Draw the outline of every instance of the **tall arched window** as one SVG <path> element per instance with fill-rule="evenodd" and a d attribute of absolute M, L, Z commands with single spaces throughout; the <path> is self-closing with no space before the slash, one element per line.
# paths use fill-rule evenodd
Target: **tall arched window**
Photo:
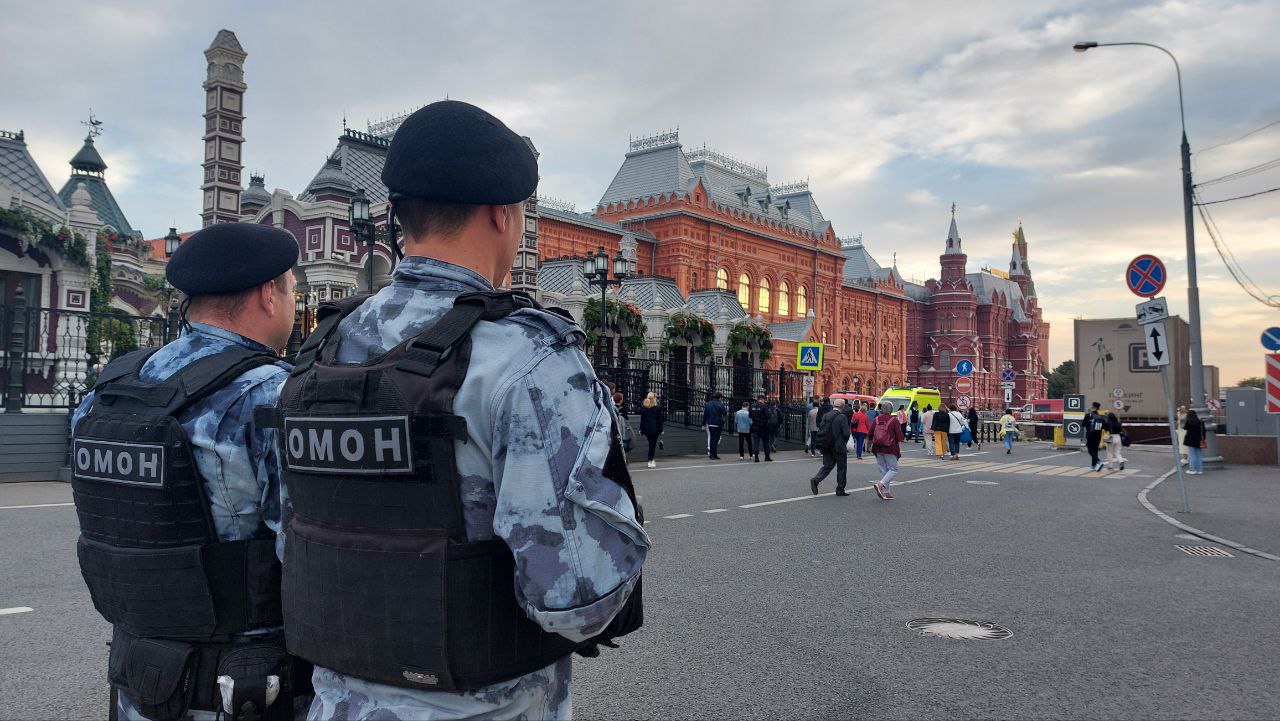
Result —
<path fill-rule="evenodd" d="M 717 275 L 716 287 L 721 290 L 729 290 L 729 276 L 727 271 L 724 267 L 718 270 Z"/>
<path fill-rule="evenodd" d="M 740 274 L 738 282 L 738 299 L 744 310 L 749 313 L 750 309 L 751 295 L 750 291 L 751 279 L 748 273 L 744 272 Z"/>
<path fill-rule="evenodd" d="M 761 313 L 765 313 L 769 312 L 770 308 L 771 284 L 767 277 L 761 277 L 757 295 L 757 310 Z"/>
<path fill-rule="evenodd" d="M 808 313 L 807 291 L 805 285 L 799 285 L 796 291 L 796 314 L 800 316 L 804 316 Z"/>
<path fill-rule="evenodd" d="M 786 316 L 790 316 L 790 291 L 789 284 L 785 281 L 781 282 L 778 290 L 777 305 L 777 311 L 779 315 Z"/>

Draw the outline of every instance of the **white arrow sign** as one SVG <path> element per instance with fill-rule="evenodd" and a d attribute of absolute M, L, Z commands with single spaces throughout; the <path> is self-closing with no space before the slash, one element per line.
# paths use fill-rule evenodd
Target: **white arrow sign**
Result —
<path fill-rule="evenodd" d="M 1170 364 L 1171 355 L 1166 327 L 1164 322 L 1156 322 L 1144 326 L 1144 332 L 1146 343 L 1147 358 L 1148 364 L 1152 367 L 1166 366 Z"/>
<path fill-rule="evenodd" d="M 1136 305 L 1136 310 L 1137 322 L 1142 325 L 1146 325 L 1167 319 L 1168 315 L 1168 310 L 1167 301 L 1163 298 L 1156 298 Z"/>

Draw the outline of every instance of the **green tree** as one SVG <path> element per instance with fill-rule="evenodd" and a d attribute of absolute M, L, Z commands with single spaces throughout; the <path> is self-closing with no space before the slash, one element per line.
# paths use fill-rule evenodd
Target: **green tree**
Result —
<path fill-rule="evenodd" d="M 1074 360 L 1067 360 L 1062 363 L 1047 376 L 1049 398 L 1063 398 L 1065 394 L 1076 393 L 1076 365 Z"/>
<path fill-rule="evenodd" d="M 1247 377 L 1237 382 L 1236 387 L 1251 387 L 1261 389 L 1265 389 L 1265 380 L 1261 377 Z"/>

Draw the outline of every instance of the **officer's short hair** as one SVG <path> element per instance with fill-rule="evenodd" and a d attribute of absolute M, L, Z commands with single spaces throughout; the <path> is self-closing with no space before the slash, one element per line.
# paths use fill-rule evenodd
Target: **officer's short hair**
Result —
<path fill-rule="evenodd" d="M 467 204 L 437 201 L 418 198 L 407 198 L 394 202 L 394 210 L 407 239 L 418 239 L 429 235 L 452 236 L 461 231 L 476 210 L 482 206 Z"/>
<path fill-rule="evenodd" d="M 255 286 L 248 289 L 222 294 L 210 294 L 191 297 L 188 312 L 194 312 L 201 315 L 210 315 L 229 319 L 237 317 L 243 310 L 251 295 L 257 291 L 260 286 Z M 275 285 L 275 289 L 283 292 L 287 290 L 286 275 L 293 271 L 288 271 L 269 281 Z"/>

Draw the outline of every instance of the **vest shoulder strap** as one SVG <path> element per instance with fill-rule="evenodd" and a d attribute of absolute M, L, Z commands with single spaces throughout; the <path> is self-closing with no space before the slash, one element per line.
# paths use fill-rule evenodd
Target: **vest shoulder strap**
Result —
<path fill-rule="evenodd" d="M 309 370 L 325 346 L 341 320 L 357 309 L 371 295 L 363 294 L 322 303 L 317 312 L 317 325 L 299 349 L 291 376 L 297 376 Z"/>
<path fill-rule="evenodd" d="M 146 348 L 133 351 L 109 362 L 99 375 L 95 386 L 99 387 L 122 378 L 136 375 L 145 363 L 159 348 Z"/>
<path fill-rule="evenodd" d="M 409 342 L 397 364 L 396 369 L 424 376 L 431 376 L 449 350 L 481 320 L 496 320 L 510 315 L 518 310 L 539 307 L 527 294 L 517 291 L 501 292 L 477 292 L 461 294 L 455 299 L 453 307 L 435 323 L 425 329 Z"/>
<path fill-rule="evenodd" d="M 237 345 L 222 352 L 198 360 L 182 368 L 170 378 L 170 382 L 176 381 L 181 387 L 175 397 L 166 407 L 167 415 L 176 415 L 211 394 L 224 387 L 244 373 L 258 367 L 278 362 L 280 358 L 271 353 Z"/>

